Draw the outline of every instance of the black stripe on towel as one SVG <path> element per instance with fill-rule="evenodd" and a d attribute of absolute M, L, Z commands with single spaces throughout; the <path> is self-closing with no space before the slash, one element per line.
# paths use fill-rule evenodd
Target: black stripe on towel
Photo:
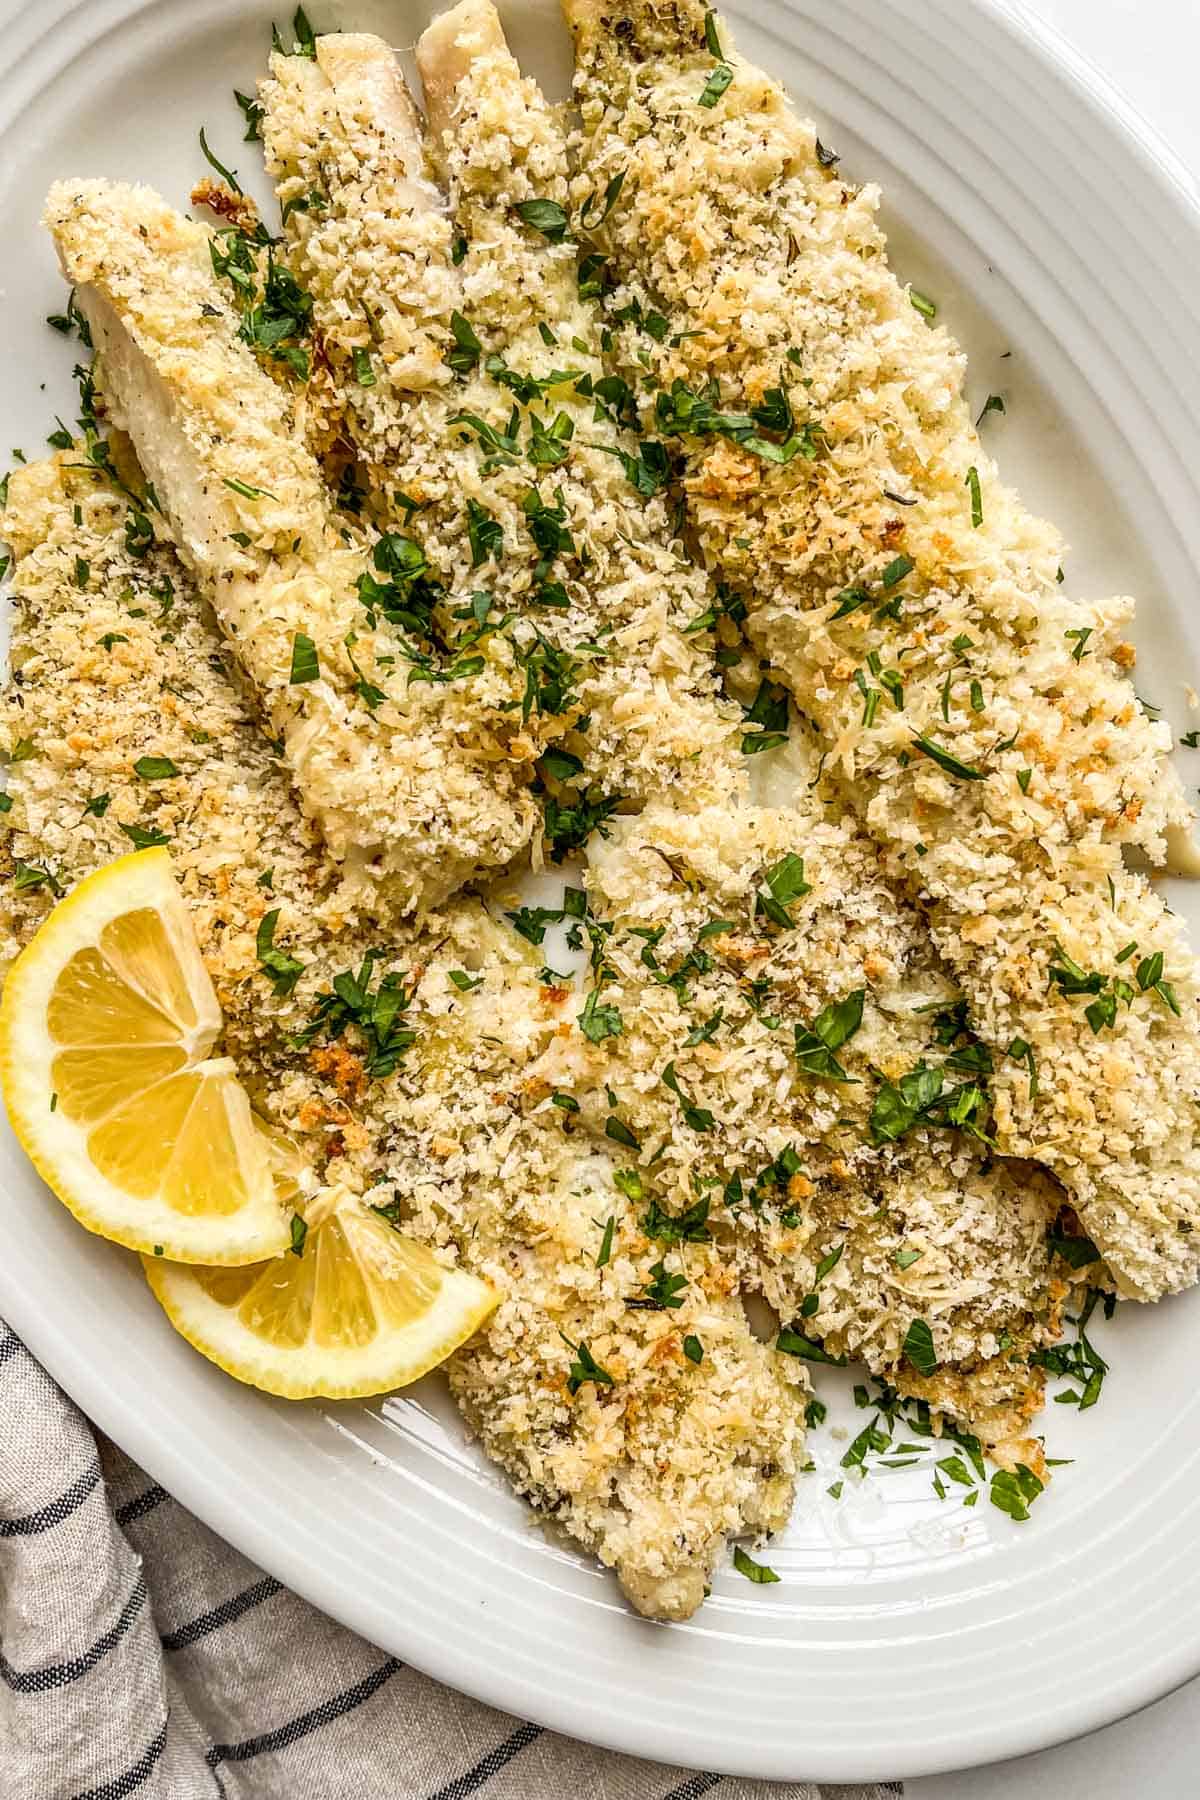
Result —
<path fill-rule="evenodd" d="M 97 1458 L 84 1473 L 62 1494 L 47 1505 L 21 1518 L 10 1520 L 0 1519 L 0 1538 L 33 1535 L 39 1534 L 63 1522 L 77 1510 L 100 1483 L 102 1470 Z"/>
<path fill-rule="evenodd" d="M 161 1641 L 164 1651 L 172 1652 L 188 1646 L 225 1625 L 232 1623 L 273 1595 L 281 1591 L 282 1584 L 274 1578 L 266 1577 L 257 1583 L 174 1631 L 162 1635 Z"/>
<path fill-rule="evenodd" d="M 430 1796 L 428 1800 L 465 1800 L 491 1779 L 517 1755 L 541 1735 L 541 1728 L 525 1722 L 511 1736 L 486 1755 L 476 1766 Z"/>
<path fill-rule="evenodd" d="M 114 1516 L 117 1524 L 123 1527 L 146 1514 L 171 1497 L 161 1486 L 155 1484 L 116 1509 Z"/>
<path fill-rule="evenodd" d="M 665 1796 L 663 1800 L 700 1800 L 718 1786 L 724 1778 L 718 1774 L 696 1772 Z"/>
<path fill-rule="evenodd" d="M 124 1772 L 121 1776 L 74 1796 L 72 1800 L 122 1800 L 145 1782 L 161 1758 L 166 1746 L 168 1722 L 164 1719 L 161 1729 L 138 1761 Z"/>
<path fill-rule="evenodd" d="M 390 1656 L 380 1667 L 354 1686 L 286 1724 L 271 1731 L 235 1744 L 216 1744 L 205 1753 L 209 1767 L 215 1768 L 220 1762 L 242 1762 L 257 1756 L 285 1748 L 360 1706 L 384 1685 L 403 1665 Z"/>
<path fill-rule="evenodd" d="M 145 1579 L 140 1575 L 116 1623 L 83 1654 L 60 1663 L 24 1671 L 16 1670 L 0 1650 L 0 1677 L 11 1690 L 17 1693 L 42 1693 L 70 1684 L 89 1672 L 121 1641 L 138 1615 L 147 1598 Z"/>

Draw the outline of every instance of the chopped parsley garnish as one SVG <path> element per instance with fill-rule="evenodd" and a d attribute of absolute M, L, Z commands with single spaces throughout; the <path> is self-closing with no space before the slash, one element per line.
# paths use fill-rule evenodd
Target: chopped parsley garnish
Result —
<path fill-rule="evenodd" d="M 847 1074 L 834 1053 L 854 1035 L 861 1026 L 866 989 L 856 989 L 841 1001 L 826 1007 L 814 1020 L 811 1027 L 800 1024 L 795 1025 L 795 1053 L 801 1070 L 812 1077 L 842 1082 L 850 1082 L 856 1079 Z"/>
<path fill-rule="evenodd" d="M 474 434 L 479 444 L 488 454 L 482 467 L 484 474 L 503 465 L 515 465 L 520 455 L 519 431 L 520 411 L 514 407 L 506 431 L 502 432 L 478 415 L 467 411 L 455 414 L 448 421 L 449 425 Z"/>
<path fill-rule="evenodd" d="M 105 793 L 93 797 L 87 801 L 84 810 L 84 816 L 103 817 L 111 803 L 111 796 Z"/>
<path fill-rule="evenodd" d="M 118 821 L 119 828 L 137 850 L 166 845 L 170 842 L 169 836 L 157 830 L 144 828 L 135 824 L 126 824 Z"/>
<path fill-rule="evenodd" d="M 990 1502 L 1018 1522 L 1029 1518 L 1028 1508 L 1042 1492 L 1044 1484 L 1025 1464 L 1018 1464 L 1016 1471 L 998 1470 L 993 1473 L 990 1485 Z"/>
<path fill-rule="evenodd" d="M 894 559 L 883 571 L 880 578 L 881 584 L 885 589 L 893 588 L 914 571 L 916 565 L 913 559 L 904 553 Z"/>
<path fill-rule="evenodd" d="M 307 1222 L 300 1214 L 293 1212 L 290 1223 L 290 1252 L 298 1257 L 303 1257 L 308 1230 Z"/>
<path fill-rule="evenodd" d="M 1079 1270 L 1099 1260 L 1101 1253 L 1093 1241 L 1084 1234 L 1070 1234 L 1052 1228 L 1047 1234 L 1047 1244 L 1052 1253 L 1061 1257 L 1072 1269 Z"/>
<path fill-rule="evenodd" d="M 754 1561 L 739 1545 L 735 1545 L 733 1552 L 733 1566 L 736 1571 L 753 1583 L 760 1585 L 774 1584 L 780 1581 L 779 1575 L 769 1566 Z"/>
<path fill-rule="evenodd" d="M 544 716 L 556 716 L 565 713 L 576 703 L 577 697 L 574 685 L 582 670 L 581 660 L 558 646 L 535 628 L 532 643 L 515 646 L 516 660 L 525 673 L 525 687 L 521 703 L 522 720 L 527 720 L 534 711 Z"/>
<path fill-rule="evenodd" d="M 525 224 L 538 232 L 552 244 L 562 243 L 567 234 L 570 221 L 565 210 L 558 202 L 551 199 L 533 199 L 517 203 L 514 209 Z"/>
<path fill-rule="evenodd" d="M 613 1376 L 596 1361 L 585 1341 L 574 1343 L 560 1331 L 559 1335 L 574 1354 L 576 1359 L 570 1366 L 566 1390 L 573 1398 L 588 1381 L 597 1386 L 613 1386 Z"/>
<path fill-rule="evenodd" d="M 981 485 L 978 470 L 973 464 L 968 470 L 966 478 L 966 484 L 970 491 L 972 527 L 977 529 L 982 526 L 984 517 Z"/>
<path fill-rule="evenodd" d="M 903 1344 L 903 1353 L 916 1370 L 922 1375 L 929 1376 L 935 1372 L 938 1366 L 931 1329 L 925 1319 L 915 1318 L 910 1323 Z"/>
<path fill-rule="evenodd" d="M 575 547 L 572 534 L 566 522 L 567 516 L 561 489 L 556 493 L 556 503 L 552 506 L 543 500 L 536 488 L 531 488 L 524 495 L 521 502 L 530 534 L 543 560 L 547 564 L 557 556 L 572 553 Z M 539 565 L 538 574 L 543 577 L 547 571 Z"/>
<path fill-rule="evenodd" d="M 789 853 L 764 873 L 765 887 L 758 890 L 755 899 L 755 913 L 765 917 L 782 929 L 789 929 L 794 925 L 789 909 L 799 899 L 811 891 L 811 886 L 804 880 L 804 858 L 793 853 Z"/>
<path fill-rule="evenodd" d="M 977 428 L 991 413 L 1005 414 L 1006 410 L 1005 401 L 1001 395 L 990 393 L 987 397 L 983 408 L 976 421 Z"/>
<path fill-rule="evenodd" d="M 461 992 L 469 992 L 483 985 L 484 978 L 480 976 L 473 977 L 464 970 L 452 969 L 447 972 L 448 978 L 453 985 Z"/>
<path fill-rule="evenodd" d="M 845 1355 L 837 1356 L 831 1355 L 819 1343 L 792 1329 L 784 1329 L 779 1332 L 775 1344 L 777 1350 L 803 1360 L 835 1366 L 845 1366 L 848 1360 Z"/>
<path fill-rule="evenodd" d="M 552 795 L 547 798 L 544 815 L 544 836 L 554 863 L 561 863 L 565 857 L 584 847 L 594 831 L 598 831 L 601 837 L 607 837 L 606 822 L 621 804 L 623 795 L 602 796 L 571 790 L 569 801 L 565 802 Z"/>
<path fill-rule="evenodd" d="M 684 1048 L 691 1048 L 703 1042 L 712 1041 L 723 1022 L 724 1008 L 718 1008 L 709 1018 L 693 1028 L 684 1040 Z"/>
<path fill-rule="evenodd" d="M 205 159 L 226 185 L 233 192 L 240 195 L 243 191 L 236 173 L 222 164 L 212 151 L 207 141 L 205 130 L 201 127 L 199 133 L 200 147 Z"/>
<path fill-rule="evenodd" d="M 714 108 L 721 97 L 729 87 L 734 77 L 734 69 L 728 64 L 721 61 L 709 76 L 704 88 L 698 99 L 698 105 L 706 109 Z"/>
<path fill-rule="evenodd" d="M 1064 630 L 1064 637 L 1068 640 L 1073 641 L 1072 658 L 1077 663 L 1082 661 L 1087 652 L 1086 647 L 1088 640 L 1093 635 L 1094 627 L 1081 627 Z"/>
<path fill-rule="evenodd" d="M 286 998 L 292 994 L 305 966 L 297 958 L 275 948 L 274 937 L 280 916 L 280 909 L 276 908 L 264 915 L 259 924 L 256 935 L 256 953 L 260 966 L 272 985 L 277 998 Z"/>
<path fill-rule="evenodd" d="M 535 414 L 529 414 L 530 443 L 527 452 L 528 460 L 539 468 L 555 467 L 565 461 L 569 453 L 569 445 L 574 433 L 574 421 L 565 411 L 560 411 L 548 426 Z"/>
<path fill-rule="evenodd" d="M 699 394 L 677 377 L 669 391 L 659 390 L 655 403 L 656 420 L 664 435 L 720 435 L 768 461 L 786 466 L 798 455 L 811 462 L 819 453 L 820 428 L 810 421 L 798 431 L 791 430 L 792 413 L 783 388 L 768 390 L 762 404 L 747 414 L 729 414 L 719 410 L 719 391 L 714 381 Z M 781 443 L 763 433 L 772 431 L 785 438 Z"/>
<path fill-rule="evenodd" d="M 254 500 L 265 498 L 273 499 L 276 497 L 264 490 L 235 478 L 223 478 L 224 485 L 232 491 L 244 498 Z"/>
<path fill-rule="evenodd" d="M 1089 1288 L 1081 1312 L 1071 1322 L 1077 1327 L 1074 1343 L 1062 1343 L 1034 1351 L 1029 1358 L 1030 1364 L 1076 1384 L 1055 1395 L 1055 1403 L 1076 1405 L 1086 1411 L 1098 1401 L 1108 1366 L 1087 1335 L 1086 1327 L 1097 1304 L 1103 1299 L 1106 1316 L 1110 1316 L 1115 1304 L 1115 1296 L 1105 1295 L 1098 1288 Z"/>
<path fill-rule="evenodd" d="M 1142 992 L 1153 991 L 1176 1016 L 1181 1016 L 1181 1011 L 1172 986 L 1163 979 L 1164 958 L 1162 952 L 1156 952 L 1138 962 L 1135 974 L 1138 987 Z"/>
<path fill-rule="evenodd" d="M 660 1260 L 651 1266 L 649 1273 L 651 1278 L 637 1295 L 625 1300 L 626 1307 L 636 1310 L 664 1311 L 677 1309 L 683 1306 L 682 1290 L 686 1289 L 688 1283 L 685 1275 L 668 1273 L 664 1261 Z"/>
<path fill-rule="evenodd" d="M 505 915 L 519 935 L 535 947 L 541 947 L 548 924 L 561 922 L 564 916 L 563 909 L 539 907 L 523 907 L 518 909 L 507 911 Z"/>
<path fill-rule="evenodd" d="M 685 1357 L 695 1365 L 699 1365 L 703 1362 L 704 1350 L 701 1340 L 695 1334 L 687 1334 L 682 1341 L 682 1349 Z"/>
<path fill-rule="evenodd" d="M 46 321 L 51 327 L 64 336 L 68 336 L 73 330 L 77 331 L 81 343 L 87 348 L 92 348 L 92 338 L 89 325 L 76 300 L 76 290 L 72 288 L 69 297 L 66 313 L 48 315 Z"/>
<path fill-rule="evenodd" d="M 928 320 L 934 319 L 937 314 L 937 305 L 924 294 L 914 289 L 910 289 L 909 294 L 910 301 L 914 308 Z"/>
<path fill-rule="evenodd" d="M 870 1136 L 876 1144 L 896 1141 L 916 1126 L 925 1124 L 965 1130 L 982 1141 L 989 1142 L 981 1122 L 990 1108 L 986 1088 L 974 1080 L 948 1087 L 944 1068 L 919 1063 L 896 1082 L 884 1080 L 879 1088 L 869 1119 Z"/>
<path fill-rule="evenodd" d="M 636 456 L 620 448 L 596 444 L 589 446 L 619 458 L 627 479 L 643 499 L 649 500 L 666 484 L 670 476 L 670 463 L 665 446 L 657 440 L 645 439 L 640 444 Z"/>
<path fill-rule="evenodd" d="M 582 1010 L 577 1016 L 577 1022 L 581 1030 L 591 1043 L 600 1044 L 609 1038 L 621 1035 L 624 1028 L 624 1022 L 620 1011 L 616 1006 L 603 1004 L 601 998 L 602 985 L 599 981 L 589 992 Z"/>
<path fill-rule="evenodd" d="M 786 742 L 788 737 L 789 707 L 787 689 L 765 677 L 761 682 L 751 705 L 746 711 L 746 723 L 757 728 L 743 735 L 741 742 L 742 753 L 748 755 L 758 754 L 777 747 Z"/>
<path fill-rule="evenodd" d="M 673 1060 L 663 1068 L 661 1079 L 663 1083 L 675 1096 L 679 1102 L 685 1123 L 693 1130 L 702 1133 L 712 1130 L 715 1125 L 715 1118 L 711 1111 L 693 1104 L 680 1085 Z"/>
<path fill-rule="evenodd" d="M 638 1223 L 645 1236 L 670 1246 L 682 1243 L 704 1243 L 710 1241 L 711 1234 L 707 1224 L 711 1204 L 706 1196 L 699 1198 L 681 1214 L 673 1215 L 665 1211 L 652 1196 L 647 1212 Z"/>
<path fill-rule="evenodd" d="M 466 501 L 466 535 L 471 546 L 471 569 L 477 569 L 492 556 L 498 556 L 504 545 L 504 526 L 474 499 Z"/>
<path fill-rule="evenodd" d="M 951 753 L 926 736 L 919 736 L 911 740 L 911 746 L 932 760 L 948 773 L 964 781 L 983 780 L 987 778 L 987 772 L 960 760 Z"/>
<path fill-rule="evenodd" d="M 304 633 L 297 632 L 294 636 L 289 679 L 289 685 L 305 684 L 319 679 L 320 675 L 318 656 L 313 640 Z"/>
<path fill-rule="evenodd" d="M 581 206 L 579 214 L 579 225 L 582 230 L 590 232 L 598 229 L 607 219 L 618 199 L 625 179 L 625 171 L 620 171 L 607 182 L 602 196 L 598 198 L 595 193 L 589 194 Z"/>
<path fill-rule="evenodd" d="M 1104 977 L 1098 972 L 1085 970 L 1063 950 L 1056 940 L 1054 947 L 1055 962 L 1051 963 L 1048 972 L 1050 984 L 1058 987 L 1064 995 L 1099 994 L 1104 986 Z"/>
<path fill-rule="evenodd" d="M 46 886 L 56 898 L 61 896 L 63 890 L 55 875 L 49 868 L 28 863 L 18 858 L 14 858 L 14 868 L 13 887 L 15 892 L 33 891 Z"/>
<path fill-rule="evenodd" d="M 264 110 L 260 101 L 256 97 L 245 95 L 234 88 L 234 98 L 243 115 L 246 126 L 244 142 L 261 142 L 260 126 L 264 115 Z"/>
<path fill-rule="evenodd" d="M 179 776 L 180 770 L 171 758 L 159 756 L 144 756 L 137 759 L 133 765 L 136 774 L 143 780 L 150 782 L 173 778 Z"/>
<path fill-rule="evenodd" d="M 608 1218 L 605 1224 L 600 1248 L 595 1261 L 595 1267 L 601 1268 L 607 1265 L 610 1261 L 616 1226 L 616 1218 L 614 1214 Z"/>
<path fill-rule="evenodd" d="M 607 1116 L 604 1136 L 626 1148 L 638 1151 L 641 1147 L 640 1141 L 628 1126 L 614 1113 Z M 640 1176 L 634 1171 L 620 1171 L 614 1178 L 621 1189 L 631 1198 L 637 1197 L 632 1190 L 635 1182 L 639 1193 L 641 1188 Z"/>
<path fill-rule="evenodd" d="M 470 323 L 463 314 L 455 310 L 451 315 L 450 324 L 456 347 L 448 353 L 447 361 L 451 369 L 462 376 L 470 373 L 478 363 L 484 347 Z"/>
<path fill-rule="evenodd" d="M 1181 746 L 1192 748 L 1200 748 L 1200 731 L 1192 730 L 1180 736 L 1179 742 Z"/>
<path fill-rule="evenodd" d="M 318 995 L 313 1019 L 294 1039 L 297 1048 L 306 1048 L 320 1036 L 330 1041 L 341 1036 L 352 1023 L 365 1041 L 364 1073 L 378 1079 L 391 1074 L 416 1038 L 416 1031 L 405 1021 L 413 996 L 399 971 L 389 971 L 380 978 L 373 994 L 371 988 L 375 964 L 386 952 L 372 951 L 366 955 L 357 973 L 347 969 L 332 979 L 332 991 Z"/>

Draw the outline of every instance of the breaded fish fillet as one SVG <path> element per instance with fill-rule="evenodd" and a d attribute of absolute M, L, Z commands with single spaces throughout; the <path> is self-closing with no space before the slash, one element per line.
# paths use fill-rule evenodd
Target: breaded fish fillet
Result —
<path fill-rule="evenodd" d="M 186 563 L 198 576 L 283 745 L 305 810 L 318 821 L 332 855 L 345 865 L 354 902 L 396 913 L 435 904 L 480 870 L 504 865 L 527 843 L 536 813 L 527 793 L 533 747 L 509 721 L 519 684 L 509 657 L 485 641 L 463 680 L 407 681 L 407 636 L 389 620 L 418 607 L 424 570 L 410 557 L 343 541 L 316 464 L 295 429 L 284 392 L 257 366 L 212 266 L 213 233 L 179 215 L 148 188 L 81 180 L 54 186 L 45 216 L 96 343 L 100 383 L 113 420 L 128 430 Z"/>
<path fill-rule="evenodd" d="M 687 629 L 706 606 L 707 582 L 680 554 L 656 471 L 639 464 L 626 384 L 606 384 L 596 308 L 580 291 L 566 213 L 568 167 L 563 120 L 516 68 L 491 7 L 469 0 L 432 26 L 417 49 L 431 108 L 426 146 L 391 50 L 377 38 L 318 38 L 315 60 L 276 53 L 262 92 L 264 146 L 286 221 L 288 266 L 312 298 L 315 333 L 336 380 L 341 431 L 377 516 L 418 543 L 444 585 L 453 617 L 485 609 L 487 641 L 510 644 L 521 680 L 519 715 L 529 736 L 555 739 L 560 752 L 538 769 L 548 796 L 551 853 L 579 847 L 589 820 L 671 790 L 709 801 L 737 780 L 736 709 L 721 701 L 707 650 Z"/>
<path fill-rule="evenodd" d="M 376 923 L 345 914 L 336 869 L 299 807 L 220 632 L 174 552 L 162 543 L 130 549 L 128 497 L 75 450 L 13 473 L 3 529 L 16 558 L 12 679 L 0 726 L 11 763 L 0 845 L 5 940 L 14 951 L 30 937 L 58 893 L 128 848 L 130 831 L 166 837 L 225 1016 L 225 1038 L 264 1116 L 291 1136 L 320 1178 L 370 1193 L 407 1230 L 491 1279 L 504 1297 L 485 1329 L 450 1368 L 451 1385 L 480 1440 L 542 1516 L 615 1569 L 634 1605 L 657 1616 L 682 1617 L 696 1608 L 727 1536 L 774 1528 L 786 1521 L 803 1440 L 804 1371 L 755 1341 L 742 1313 L 736 1277 L 711 1250 L 698 1252 L 681 1306 L 657 1311 L 627 1304 L 652 1286 L 662 1247 L 642 1234 L 615 1186 L 613 1145 L 571 1125 L 533 1070 L 579 1009 L 578 997 L 538 980 L 538 955 L 473 899 L 382 936 Z M 361 969 L 369 952 L 404 976 L 413 1041 L 392 1074 L 371 1079 L 358 1033 L 313 1030 L 336 975 Z M 179 771 L 149 782 L 136 767 L 147 755 Z M 685 1335 L 705 1346 L 699 1363 L 682 1353 Z"/>
<path fill-rule="evenodd" d="M 922 921 L 883 881 L 874 849 L 847 821 L 830 822 L 812 797 L 807 804 L 717 809 L 690 815 L 652 808 L 592 848 L 589 879 L 594 908 L 611 925 L 604 942 L 603 1004 L 619 1007 L 628 1024 L 602 1085 L 593 1079 L 588 1107 L 612 1106 L 648 1209 L 683 1264 L 692 1239 L 728 1238 L 749 1282 L 771 1302 L 800 1354 L 815 1339 L 826 1356 L 859 1358 L 903 1392 L 920 1391 L 993 1447 L 1024 1434 L 1041 1401 L 1042 1377 L 1027 1356 L 1057 1338 L 1066 1264 L 1056 1264 L 1046 1238 L 1063 1198 L 1058 1186 L 1034 1166 L 996 1159 L 984 1143 L 950 1126 L 958 1104 L 986 1074 L 988 1060 L 963 1026 L 963 1009 L 932 953 Z M 942 1107 L 889 1136 L 898 1121 L 883 1108 L 921 1066 L 943 1089 Z M 790 858 L 800 895 L 766 919 L 762 911 Z M 929 1332 L 930 1353 L 913 1360 L 913 1327 Z"/>
<path fill-rule="evenodd" d="M 1152 885 L 1122 865 L 1124 846 L 1160 861 L 1167 834 L 1193 817 L 1166 759 L 1170 733 L 1143 714 L 1127 677 L 1133 653 L 1120 634 L 1132 602 L 1072 603 L 1059 585 L 1060 541 L 1001 485 L 963 402 L 963 358 L 942 328 L 931 328 L 887 265 L 874 188 L 855 188 L 772 80 L 734 55 L 726 26 L 696 0 L 563 0 L 576 39 L 582 188 L 623 180 L 599 242 L 618 281 L 610 311 L 620 365 L 651 371 L 642 399 L 645 427 L 682 450 L 689 518 L 708 565 L 747 596 L 749 633 L 820 730 L 828 775 L 882 849 L 889 875 L 917 898 L 995 1061 L 996 1128 L 1005 1151 L 1042 1160 L 1059 1177 L 1125 1291 L 1148 1299 L 1195 1281 L 1200 1263 L 1200 1040 L 1195 957 Z"/>

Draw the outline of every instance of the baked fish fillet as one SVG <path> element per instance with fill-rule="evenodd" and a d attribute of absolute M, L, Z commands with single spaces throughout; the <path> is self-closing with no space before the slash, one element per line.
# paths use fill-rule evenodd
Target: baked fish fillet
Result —
<path fill-rule="evenodd" d="M 1074 603 L 1059 586 L 1060 539 L 1003 487 L 970 419 L 962 393 L 963 358 L 943 328 L 932 328 L 888 266 L 872 187 L 856 188 L 772 80 L 734 54 L 726 25 L 694 0 L 563 0 L 576 42 L 582 188 L 623 181 L 598 240 L 618 284 L 609 301 L 619 366 L 645 371 L 644 428 L 681 451 L 689 521 L 708 565 L 747 598 L 749 634 L 820 729 L 829 777 L 882 850 L 889 876 L 916 897 L 995 1062 L 996 1127 L 1002 1149 L 1053 1169 L 1126 1293 L 1149 1299 L 1194 1282 L 1200 1265 L 1200 1043 L 1195 956 L 1150 881 L 1122 866 L 1125 847 L 1156 860 L 1193 815 L 1167 762 L 1169 731 L 1143 714 L 1127 676 L 1134 655 L 1120 634 L 1132 602 Z"/>
<path fill-rule="evenodd" d="M 629 389 L 606 383 L 596 306 L 580 290 L 567 216 L 568 166 L 563 118 L 518 71 L 492 7 L 470 0 L 433 24 L 417 46 L 430 112 L 424 133 L 389 46 L 371 37 L 319 37 L 315 60 L 276 53 L 261 92 L 264 147 L 284 215 L 288 266 L 311 298 L 315 334 L 335 378 L 338 429 L 377 517 L 417 542 L 438 572 L 457 617 L 486 607 L 484 630 L 511 646 L 521 684 L 517 716 L 540 752 L 552 738 L 559 754 L 540 763 L 554 856 L 579 846 L 588 822 L 667 790 L 709 801 L 738 780 L 737 709 L 721 700 L 707 648 L 687 629 L 708 603 L 705 577 L 682 557 L 657 472 L 639 464 Z"/>
<path fill-rule="evenodd" d="M 488 642 L 479 647 L 469 676 L 413 684 L 407 636 L 387 615 L 416 604 L 422 572 L 410 558 L 394 568 L 364 541 L 346 542 L 313 459 L 296 431 L 284 392 L 257 366 L 213 267 L 213 233 L 174 211 L 149 189 L 98 181 L 56 183 L 45 217 L 96 344 L 98 376 L 109 414 L 131 437 L 185 562 L 201 581 L 283 747 L 303 803 L 349 878 L 349 902 L 386 915 L 438 903 L 477 872 L 506 864 L 528 841 L 536 813 L 527 791 L 533 747 L 512 724 L 513 695 L 521 690 L 507 657 Z"/>
<path fill-rule="evenodd" d="M 0 714 L 0 739 L 13 757 L 0 836 L 5 937 L 15 950 L 31 937 L 56 895 L 129 847 L 127 828 L 165 836 L 225 1013 L 225 1043 L 248 1074 L 263 1112 L 323 1178 L 365 1191 L 407 1230 L 491 1279 L 504 1297 L 482 1333 L 450 1366 L 451 1386 L 484 1447 L 543 1518 L 614 1568 L 635 1606 L 658 1617 L 684 1617 L 698 1606 L 726 1538 L 784 1524 L 803 1448 L 804 1370 L 753 1339 L 742 1312 L 737 1277 L 711 1248 L 696 1251 L 681 1306 L 655 1310 L 627 1304 L 652 1286 L 662 1247 L 643 1235 L 614 1183 L 614 1145 L 572 1125 L 533 1070 L 549 1044 L 571 1030 L 579 999 L 538 979 L 538 956 L 474 900 L 460 899 L 425 921 L 380 929 L 348 919 L 338 897 L 338 877 L 258 725 L 230 652 L 188 572 L 165 542 L 130 550 L 128 496 L 75 450 L 13 472 L 2 528 L 15 553 L 13 679 Z M 312 1030 L 335 980 L 360 970 L 369 951 L 404 975 L 413 1040 L 389 1076 L 368 1077 L 359 1035 Z M 135 766 L 145 756 L 172 763 L 178 775 L 147 782 Z M 704 1346 L 699 1362 L 682 1351 L 685 1336 Z M 120 458 L 130 486 L 141 478 Z"/>
<path fill-rule="evenodd" d="M 604 1087 L 593 1079 L 584 1107 L 595 1130 L 612 1118 L 630 1147 L 645 1223 L 661 1225 L 669 1265 L 685 1267 L 692 1240 L 724 1239 L 747 1282 L 772 1303 L 798 1355 L 858 1358 L 902 1392 L 919 1392 L 1003 1456 L 1021 1439 L 1017 1459 L 1035 1463 L 1041 1454 L 1026 1435 L 1043 1393 L 1043 1376 L 1029 1356 L 1057 1339 L 1070 1269 L 1054 1255 L 1048 1238 L 1063 1192 L 1041 1169 L 995 1157 L 985 1141 L 953 1123 L 985 1089 L 990 1059 L 965 1027 L 963 1007 L 932 952 L 920 916 L 891 893 L 869 841 L 810 803 L 681 812 L 651 808 L 592 847 L 588 881 L 593 906 L 606 925 L 601 1002 L 619 1009 L 627 1025 L 611 1051 Z M 941 1098 L 926 1115 L 902 1117 L 896 1103 L 923 1071 Z M 789 867 L 803 891 L 768 919 L 762 910 Z"/>

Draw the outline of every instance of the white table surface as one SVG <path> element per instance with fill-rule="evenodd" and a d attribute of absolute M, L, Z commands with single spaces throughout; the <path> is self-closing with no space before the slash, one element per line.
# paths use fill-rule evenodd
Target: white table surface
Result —
<path fill-rule="evenodd" d="M 905 1800 L 1022 1800 L 1036 1796 L 1052 1800 L 1195 1800 L 1200 1793 L 1200 1683 L 1200 1679 L 1144 1712 L 1075 1743 L 1031 1757 L 971 1772 L 905 1782 Z M 1200 62 L 1200 8 L 1195 0 L 1026 0 L 1027 8 L 1054 25 L 1115 83 L 1190 170 L 1200 177 L 1200 115 L 1194 78 Z M 1080 1632 L 1087 1632 L 1087 1619 L 1079 1619 Z M 1136 1643 L 1129 1644 L 1131 1658 L 1137 1655 Z"/>

